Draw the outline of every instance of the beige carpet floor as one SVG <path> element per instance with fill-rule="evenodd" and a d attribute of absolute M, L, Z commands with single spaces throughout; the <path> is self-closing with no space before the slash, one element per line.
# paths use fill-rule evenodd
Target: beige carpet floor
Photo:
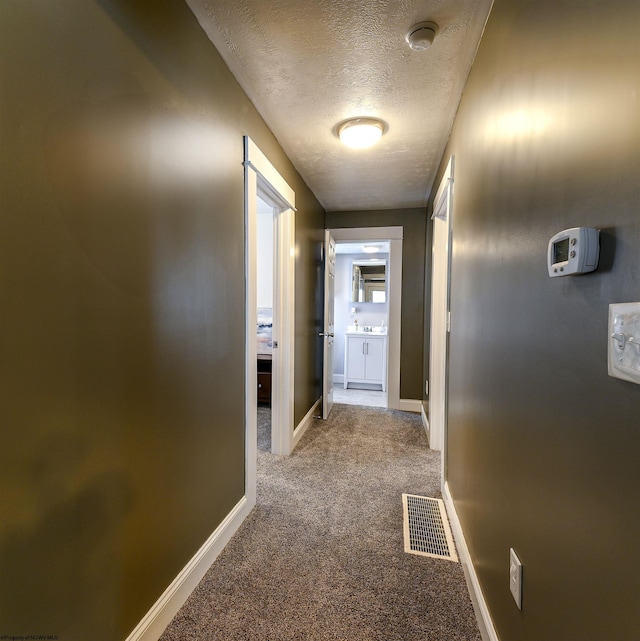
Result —
<path fill-rule="evenodd" d="M 260 447 L 258 455 L 258 504 L 162 636 L 161 641 L 292 641 L 481 641 L 460 564 L 408 554 L 403 551 L 402 492 L 439 497 L 439 453 L 428 450 L 419 415 L 384 409 L 335 404 L 329 421 L 315 420 L 290 458 L 275 456 Z M 269 411 L 260 411 L 260 430 L 268 429 Z"/>

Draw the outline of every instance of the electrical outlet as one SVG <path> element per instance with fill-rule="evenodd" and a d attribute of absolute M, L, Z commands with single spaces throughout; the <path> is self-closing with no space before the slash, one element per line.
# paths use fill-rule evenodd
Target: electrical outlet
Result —
<path fill-rule="evenodd" d="M 516 604 L 519 609 L 522 609 L 522 588 L 523 566 L 512 547 L 510 550 L 510 590 Z"/>

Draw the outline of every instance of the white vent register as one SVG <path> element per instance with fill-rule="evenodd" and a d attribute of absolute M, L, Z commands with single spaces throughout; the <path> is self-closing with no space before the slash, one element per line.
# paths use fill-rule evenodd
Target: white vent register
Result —
<path fill-rule="evenodd" d="M 459 562 L 457 556 L 443 500 L 434 498 L 402 493 L 404 520 L 404 548 L 406 553 Z"/>

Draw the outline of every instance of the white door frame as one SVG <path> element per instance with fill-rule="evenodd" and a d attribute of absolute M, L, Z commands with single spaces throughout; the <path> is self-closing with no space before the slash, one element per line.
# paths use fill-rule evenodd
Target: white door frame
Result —
<path fill-rule="evenodd" d="M 430 329 L 429 417 L 430 439 L 430 448 L 442 451 L 442 465 L 441 470 L 443 487 L 446 479 L 447 414 L 448 351 L 449 335 L 451 325 L 450 308 L 450 288 L 453 184 L 454 178 L 454 157 L 451 156 L 443 177 L 435 196 L 433 210 L 433 243 L 431 316 Z"/>
<path fill-rule="evenodd" d="M 245 212 L 246 325 L 245 400 L 246 462 L 246 496 L 255 503 L 257 442 L 257 257 L 257 196 L 259 191 L 271 202 L 277 203 L 274 218 L 274 343 L 272 367 L 272 452 L 276 454 L 290 454 L 293 441 L 294 402 L 293 391 L 294 375 L 294 310 L 295 228 L 294 223 L 295 193 L 252 140 L 244 136 Z"/>
<path fill-rule="evenodd" d="M 413 409 L 413 403 L 408 404 L 400 398 L 400 356 L 401 334 L 402 284 L 402 260 L 403 226 L 393 226 L 391 227 L 342 228 L 330 229 L 332 235 L 336 241 L 349 241 L 353 242 L 366 241 L 389 241 L 388 289 L 389 295 L 389 316 L 387 345 L 388 343 L 387 388 L 387 408 L 407 410 Z"/>

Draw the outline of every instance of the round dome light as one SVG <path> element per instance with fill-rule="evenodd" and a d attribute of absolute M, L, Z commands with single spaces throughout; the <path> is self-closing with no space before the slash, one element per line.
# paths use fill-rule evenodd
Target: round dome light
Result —
<path fill-rule="evenodd" d="M 373 118 L 354 118 L 341 123 L 337 128 L 337 134 L 341 141 L 346 145 L 353 148 L 366 148 L 376 143 L 386 130 L 386 125 L 383 121 Z"/>

